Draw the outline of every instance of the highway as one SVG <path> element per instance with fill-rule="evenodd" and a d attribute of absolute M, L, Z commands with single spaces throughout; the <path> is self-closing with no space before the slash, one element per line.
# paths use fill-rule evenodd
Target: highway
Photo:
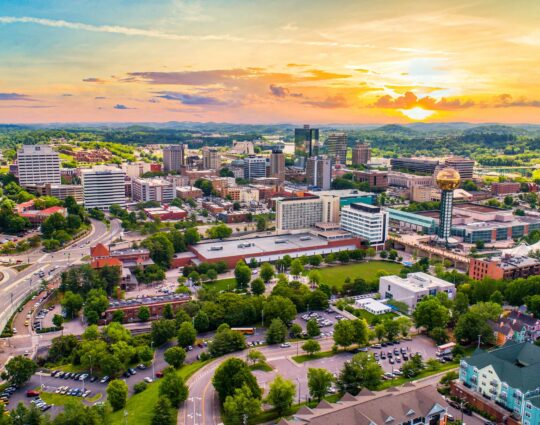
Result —
<path fill-rule="evenodd" d="M 20 261 L 31 265 L 17 274 L 12 268 L 3 267 L 1 272 L 6 273 L 7 278 L 4 278 L 0 284 L 0 329 L 3 329 L 10 317 L 29 293 L 38 288 L 43 279 L 48 279 L 60 273 L 70 265 L 80 262 L 83 257 L 89 254 L 90 247 L 100 242 L 108 243 L 118 236 L 122 230 L 119 220 L 111 220 L 109 231 L 103 221 L 91 220 L 92 229 L 89 234 L 66 248 L 53 253 L 44 253 L 40 249 L 28 254 L 0 257 L 0 262 L 4 263 Z M 44 272 L 44 277 L 39 277 L 40 272 Z"/>

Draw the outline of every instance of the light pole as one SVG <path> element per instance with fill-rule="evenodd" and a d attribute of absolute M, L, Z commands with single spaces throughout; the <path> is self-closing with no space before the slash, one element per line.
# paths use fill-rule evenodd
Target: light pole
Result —
<path fill-rule="evenodd" d="M 126 410 L 124 410 L 124 424 L 127 425 L 127 421 L 128 411 Z"/>
<path fill-rule="evenodd" d="M 298 404 L 300 404 L 301 400 L 301 390 L 299 377 L 296 378 L 298 385 Z"/>
<path fill-rule="evenodd" d="M 153 379 L 155 379 L 155 366 L 154 357 L 153 345 L 153 341 L 151 341 L 152 358 L 152 369 Z"/>

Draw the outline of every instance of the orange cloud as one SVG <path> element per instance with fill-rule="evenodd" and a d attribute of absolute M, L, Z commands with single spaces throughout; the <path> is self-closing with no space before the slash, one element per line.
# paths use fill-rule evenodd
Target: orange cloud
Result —
<path fill-rule="evenodd" d="M 470 100 L 462 101 L 459 99 L 452 99 L 442 98 L 439 100 L 428 96 L 420 98 L 416 96 L 413 92 L 408 91 L 402 96 L 394 98 L 389 95 L 382 96 L 377 100 L 373 106 L 386 109 L 410 109 L 415 107 L 419 107 L 430 110 L 453 110 L 466 109 L 474 106 L 474 102 Z"/>

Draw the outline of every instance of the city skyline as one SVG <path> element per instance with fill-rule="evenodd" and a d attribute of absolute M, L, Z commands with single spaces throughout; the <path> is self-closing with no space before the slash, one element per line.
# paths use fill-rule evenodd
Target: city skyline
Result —
<path fill-rule="evenodd" d="M 536 25 L 540 12 L 540 3 L 519 0 L 511 5 L 491 0 L 472 2 L 417 1 L 410 5 L 394 1 L 372 2 L 281 1 L 265 4 L 242 1 L 143 1 L 81 2 L 76 6 L 65 0 L 21 2 L 4 0 L 0 16 L 0 123 L 205 121 L 247 123 L 273 123 L 292 122 L 374 124 L 418 122 L 459 122 L 540 123 L 540 73 L 537 68 L 540 38 Z"/>

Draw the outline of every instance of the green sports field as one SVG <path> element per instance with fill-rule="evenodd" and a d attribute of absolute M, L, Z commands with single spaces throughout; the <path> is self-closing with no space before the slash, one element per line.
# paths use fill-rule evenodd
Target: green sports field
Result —
<path fill-rule="evenodd" d="M 357 278 L 362 278 L 367 281 L 373 281 L 377 279 L 377 274 L 380 270 L 390 274 L 399 274 L 399 272 L 403 266 L 402 264 L 383 261 L 369 261 L 360 263 L 327 267 L 319 269 L 322 277 L 321 281 L 331 286 L 341 288 L 346 278 L 349 276 L 352 282 Z"/>

